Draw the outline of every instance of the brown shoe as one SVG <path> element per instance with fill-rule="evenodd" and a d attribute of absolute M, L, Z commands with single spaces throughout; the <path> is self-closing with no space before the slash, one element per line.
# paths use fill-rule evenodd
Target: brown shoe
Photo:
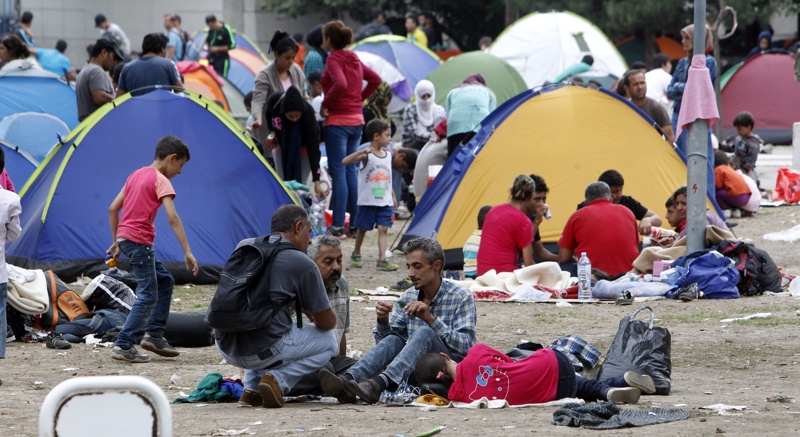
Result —
<path fill-rule="evenodd" d="M 263 403 L 262 396 L 258 392 L 247 389 L 244 389 L 243 393 L 238 402 L 239 406 L 246 407 L 261 407 Z"/>
<path fill-rule="evenodd" d="M 273 375 L 266 373 L 261 379 L 258 385 L 258 390 L 263 400 L 261 405 L 266 408 L 281 408 L 284 404 L 284 400 L 281 389 L 277 381 Z"/>

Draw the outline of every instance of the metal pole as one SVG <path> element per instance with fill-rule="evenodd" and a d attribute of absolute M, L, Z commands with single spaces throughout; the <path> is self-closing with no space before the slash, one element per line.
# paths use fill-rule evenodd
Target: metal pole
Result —
<path fill-rule="evenodd" d="M 708 130 L 707 121 L 703 119 L 697 119 L 689 127 L 687 146 L 687 168 L 688 172 L 687 185 L 687 253 L 704 249 L 705 241 L 707 182 L 708 146 Z M 694 0 L 694 20 L 693 55 L 705 55 L 706 0 Z"/>

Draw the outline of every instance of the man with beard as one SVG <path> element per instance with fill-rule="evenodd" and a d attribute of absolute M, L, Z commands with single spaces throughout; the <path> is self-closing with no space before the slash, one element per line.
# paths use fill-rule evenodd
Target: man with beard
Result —
<path fill-rule="evenodd" d="M 383 390 L 395 391 L 401 383 L 407 380 L 419 358 L 427 353 L 444 353 L 459 362 L 476 342 L 476 309 L 471 292 L 453 282 L 442 280 L 442 269 L 445 263 L 444 251 L 436 240 L 428 238 L 417 238 L 406 243 L 403 249 L 407 259 L 408 276 L 413 284 L 396 302 L 376 302 L 377 323 L 374 333 L 377 343 L 360 361 L 346 371 L 341 377 L 324 368 L 319 371 L 320 384 L 327 395 L 342 399 L 343 392 L 357 397 L 368 403 L 377 403 Z"/>

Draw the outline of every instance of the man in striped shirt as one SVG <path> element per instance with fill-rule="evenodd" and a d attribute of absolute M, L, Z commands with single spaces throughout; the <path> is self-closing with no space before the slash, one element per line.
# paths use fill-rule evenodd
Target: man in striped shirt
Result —
<path fill-rule="evenodd" d="M 383 390 L 393 391 L 408 378 L 419 358 L 427 353 L 444 353 L 459 362 L 476 342 L 476 308 L 470 291 L 452 282 L 444 281 L 441 274 L 445 261 L 443 249 L 437 241 L 427 238 L 418 238 L 408 242 L 404 247 L 407 259 L 408 275 L 413 284 L 397 302 L 377 302 L 376 307 L 377 321 L 374 333 L 377 342 L 376 346 L 342 376 L 337 376 L 325 369 L 320 370 L 320 384 L 327 395 L 337 397 L 344 391 L 360 398 L 367 403 L 377 403 Z"/>

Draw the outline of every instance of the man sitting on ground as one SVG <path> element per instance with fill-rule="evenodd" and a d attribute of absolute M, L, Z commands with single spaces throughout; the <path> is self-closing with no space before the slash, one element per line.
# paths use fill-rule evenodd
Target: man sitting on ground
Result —
<path fill-rule="evenodd" d="M 288 393 L 303 376 L 324 366 L 339 351 L 339 344 L 330 331 L 336 327 L 336 315 L 332 309 L 318 267 L 303 252 L 309 247 L 311 222 L 304 208 L 294 205 L 284 205 L 277 209 L 271 220 L 271 232 L 268 242 L 290 243 L 298 250 L 286 249 L 275 254 L 272 261 L 269 288 L 258 290 L 269 294 L 276 307 L 268 325 L 244 332 L 230 333 L 215 330 L 216 345 L 224 359 L 231 364 L 244 369 L 244 391 L 239 405 L 256 405 L 260 395 L 263 408 L 281 408 L 284 404 L 283 395 Z M 293 323 L 292 314 L 302 317 L 292 306 L 292 302 L 302 303 L 301 311 L 314 323 Z"/>
<path fill-rule="evenodd" d="M 585 191 L 585 206 L 572 214 L 566 224 L 558 244 L 560 248 L 559 263 L 567 263 L 572 261 L 575 254 L 586 253 L 592 263 L 592 267 L 601 270 L 611 277 L 631 270 L 633 262 L 639 254 L 637 248 L 639 241 L 635 217 L 628 208 L 611 203 L 611 190 L 605 182 L 593 182 L 588 185 Z"/>
<path fill-rule="evenodd" d="M 374 332 L 377 343 L 362 359 L 342 376 L 338 376 L 323 368 L 319 374 L 321 386 L 327 395 L 339 397 L 344 390 L 368 403 L 377 403 L 383 390 L 395 391 L 399 384 L 407 380 L 419 358 L 427 353 L 442 352 L 457 361 L 461 361 L 476 341 L 476 309 L 471 292 L 454 283 L 442 280 L 442 270 L 445 262 L 444 251 L 436 240 L 428 238 L 417 238 L 406 243 L 404 247 L 409 277 L 413 284 L 396 303 L 380 301 L 376 305 L 377 322 Z"/>
<path fill-rule="evenodd" d="M 547 200 L 547 196 L 549 189 L 544 179 L 540 176 L 532 173 L 530 177 L 534 180 L 536 188 L 533 200 L 535 204 L 535 216 L 531 218 L 533 227 L 534 237 L 532 245 L 532 251 L 535 262 L 553 261 L 558 262 L 559 257 L 545 248 L 541 240 L 539 227 L 545 218 L 548 211 Z"/>
<path fill-rule="evenodd" d="M 653 211 L 643 206 L 640 202 L 629 196 L 623 195 L 624 180 L 622 175 L 617 171 L 612 169 L 606 171 L 599 176 L 598 181 L 606 183 L 610 187 L 611 193 L 611 203 L 618 204 L 624 206 L 630 210 L 639 222 L 638 228 L 640 235 L 650 235 L 652 227 L 659 227 L 663 224 L 661 218 Z M 578 205 L 578 210 L 585 206 L 588 202 L 583 202 Z"/>

